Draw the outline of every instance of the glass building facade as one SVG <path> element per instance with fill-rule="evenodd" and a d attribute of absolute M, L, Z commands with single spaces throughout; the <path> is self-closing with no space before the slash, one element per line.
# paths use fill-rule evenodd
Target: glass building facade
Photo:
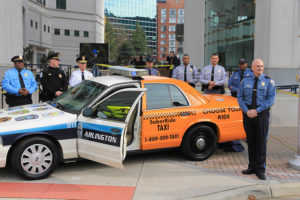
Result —
<path fill-rule="evenodd" d="M 254 56 L 254 39 L 255 9 L 255 0 L 206 0 L 205 5 L 206 16 L 205 17 L 205 63 L 210 63 L 210 55 L 217 52 L 220 56 L 220 60 L 219 64 L 228 67 L 238 67 L 238 58 L 245 58 L 250 66 Z"/>
<path fill-rule="evenodd" d="M 156 4 L 156 0 L 105 0 L 105 16 L 107 21 L 112 24 L 113 27 L 117 29 L 122 29 L 127 35 L 131 36 L 136 27 L 136 21 L 142 27 L 146 34 L 147 46 L 156 52 L 157 46 L 157 35 Z"/>

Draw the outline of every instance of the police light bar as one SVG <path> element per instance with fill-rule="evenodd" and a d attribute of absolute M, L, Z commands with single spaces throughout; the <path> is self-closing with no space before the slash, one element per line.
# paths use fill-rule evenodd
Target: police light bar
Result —
<path fill-rule="evenodd" d="M 142 69 L 131 68 L 119 66 L 111 66 L 113 67 L 109 67 L 109 71 L 110 75 L 119 75 L 129 77 L 138 77 L 146 75 L 148 75 L 148 70 Z"/>

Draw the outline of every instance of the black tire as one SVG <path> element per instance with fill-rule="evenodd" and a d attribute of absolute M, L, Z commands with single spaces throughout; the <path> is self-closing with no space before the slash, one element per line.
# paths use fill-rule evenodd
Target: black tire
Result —
<path fill-rule="evenodd" d="M 216 148 L 216 135 L 214 131 L 211 127 L 203 125 L 201 126 L 196 126 L 190 129 L 186 134 L 184 138 L 184 140 L 181 147 L 181 151 L 184 156 L 188 159 L 198 161 L 206 160 L 208 158 L 213 154 Z"/>
<path fill-rule="evenodd" d="M 41 137 L 33 137 L 24 140 L 17 144 L 12 153 L 11 160 L 11 164 L 13 169 L 22 177 L 29 180 L 36 180 L 45 178 L 49 176 L 54 170 L 57 166 L 59 162 L 58 150 L 53 142 L 45 138 Z"/>

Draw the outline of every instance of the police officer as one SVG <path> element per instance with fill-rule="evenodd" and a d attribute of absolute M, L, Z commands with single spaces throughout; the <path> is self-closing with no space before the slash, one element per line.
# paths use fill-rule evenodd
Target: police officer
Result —
<path fill-rule="evenodd" d="M 2 85 L 3 89 L 7 92 L 5 96 L 6 96 L 6 102 L 9 106 L 10 107 L 28 104 L 32 104 L 32 100 L 31 96 L 37 89 L 37 85 L 36 81 L 32 72 L 26 69 L 24 69 L 24 61 L 22 55 L 17 55 L 19 56 L 14 56 L 11 60 L 14 64 L 14 68 L 6 71 L 4 77 L 2 81 Z"/>
<path fill-rule="evenodd" d="M 79 83 L 80 83 L 85 80 L 89 79 L 93 77 L 93 74 L 90 72 L 86 70 L 87 61 L 85 56 L 79 56 L 76 60 L 79 67 L 79 69 L 73 72 L 72 71 L 71 77 L 69 81 L 70 86 L 72 87 Z"/>
<path fill-rule="evenodd" d="M 211 57 L 211 64 L 207 66 L 206 65 L 200 74 L 200 82 L 202 85 L 204 92 L 204 93 L 213 94 L 223 94 L 225 93 L 224 86 L 227 80 L 227 74 L 223 66 L 218 65 L 219 59 L 219 55 L 217 54 L 212 54 Z"/>
<path fill-rule="evenodd" d="M 228 84 L 228 88 L 230 89 L 232 97 L 237 97 L 237 93 L 239 88 L 240 82 L 244 79 L 242 78 L 250 76 L 252 73 L 252 71 L 251 70 L 247 68 L 247 62 L 244 58 L 240 58 L 242 59 L 239 59 L 239 70 L 233 73 L 232 75 L 229 79 Z"/>
<path fill-rule="evenodd" d="M 146 58 L 146 68 L 144 69 L 148 70 L 149 75 L 159 76 L 159 73 L 157 69 L 153 68 L 153 57 L 150 55 L 149 54 Z"/>
<path fill-rule="evenodd" d="M 60 55 L 57 51 L 56 53 L 52 53 L 48 56 L 49 62 L 49 66 L 42 71 L 41 76 L 41 82 L 43 89 L 41 93 L 41 97 L 40 97 L 42 101 L 51 101 L 55 98 L 59 96 L 68 89 L 68 81 L 64 71 L 59 68 Z"/>
<path fill-rule="evenodd" d="M 239 105 L 243 112 L 243 123 L 247 138 L 248 148 L 249 164 L 247 169 L 242 171 L 243 174 L 253 174 L 255 173 L 258 178 L 264 180 L 266 179 L 265 171 L 266 165 L 266 148 L 267 138 L 269 127 L 269 113 L 270 107 L 274 104 L 275 100 L 275 85 L 274 81 L 263 73 L 264 69 L 264 65 L 262 59 L 255 59 L 252 63 L 252 67 L 253 75 L 244 78 L 241 83 L 239 89 L 237 96 Z"/>
<path fill-rule="evenodd" d="M 198 82 L 199 78 L 198 69 L 194 66 L 190 64 L 189 65 L 190 59 L 188 54 L 184 54 L 183 59 L 183 64 L 180 65 L 174 69 L 172 76 L 172 78 L 178 79 L 186 82 L 192 86 L 193 87 L 195 87 L 195 84 Z"/>

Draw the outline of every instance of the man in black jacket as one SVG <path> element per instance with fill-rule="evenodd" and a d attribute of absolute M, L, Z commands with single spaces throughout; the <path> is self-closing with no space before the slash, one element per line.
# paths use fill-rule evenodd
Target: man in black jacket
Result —
<path fill-rule="evenodd" d="M 59 68 L 59 63 L 60 59 L 59 58 L 60 54 L 58 52 L 56 53 L 52 53 L 48 56 L 49 62 L 49 66 L 42 71 L 40 75 L 42 88 L 43 88 L 41 94 L 40 99 L 43 101 L 51 101 L 62 94 L 67 91 L 68 87 L 68 80 L 64 72 L 64 71 Z"/>
<path fill-rule="evenodd" d="M 180 65 L 180 60 L 175 55 L 173 51 L 171 51 L 170 54 L 170 56 L 167 56 L 167 60 L 169 65 L 171 65 L 169 69 L 169 77 L 172 77 L 173 71 L 176 67 Z"/>

